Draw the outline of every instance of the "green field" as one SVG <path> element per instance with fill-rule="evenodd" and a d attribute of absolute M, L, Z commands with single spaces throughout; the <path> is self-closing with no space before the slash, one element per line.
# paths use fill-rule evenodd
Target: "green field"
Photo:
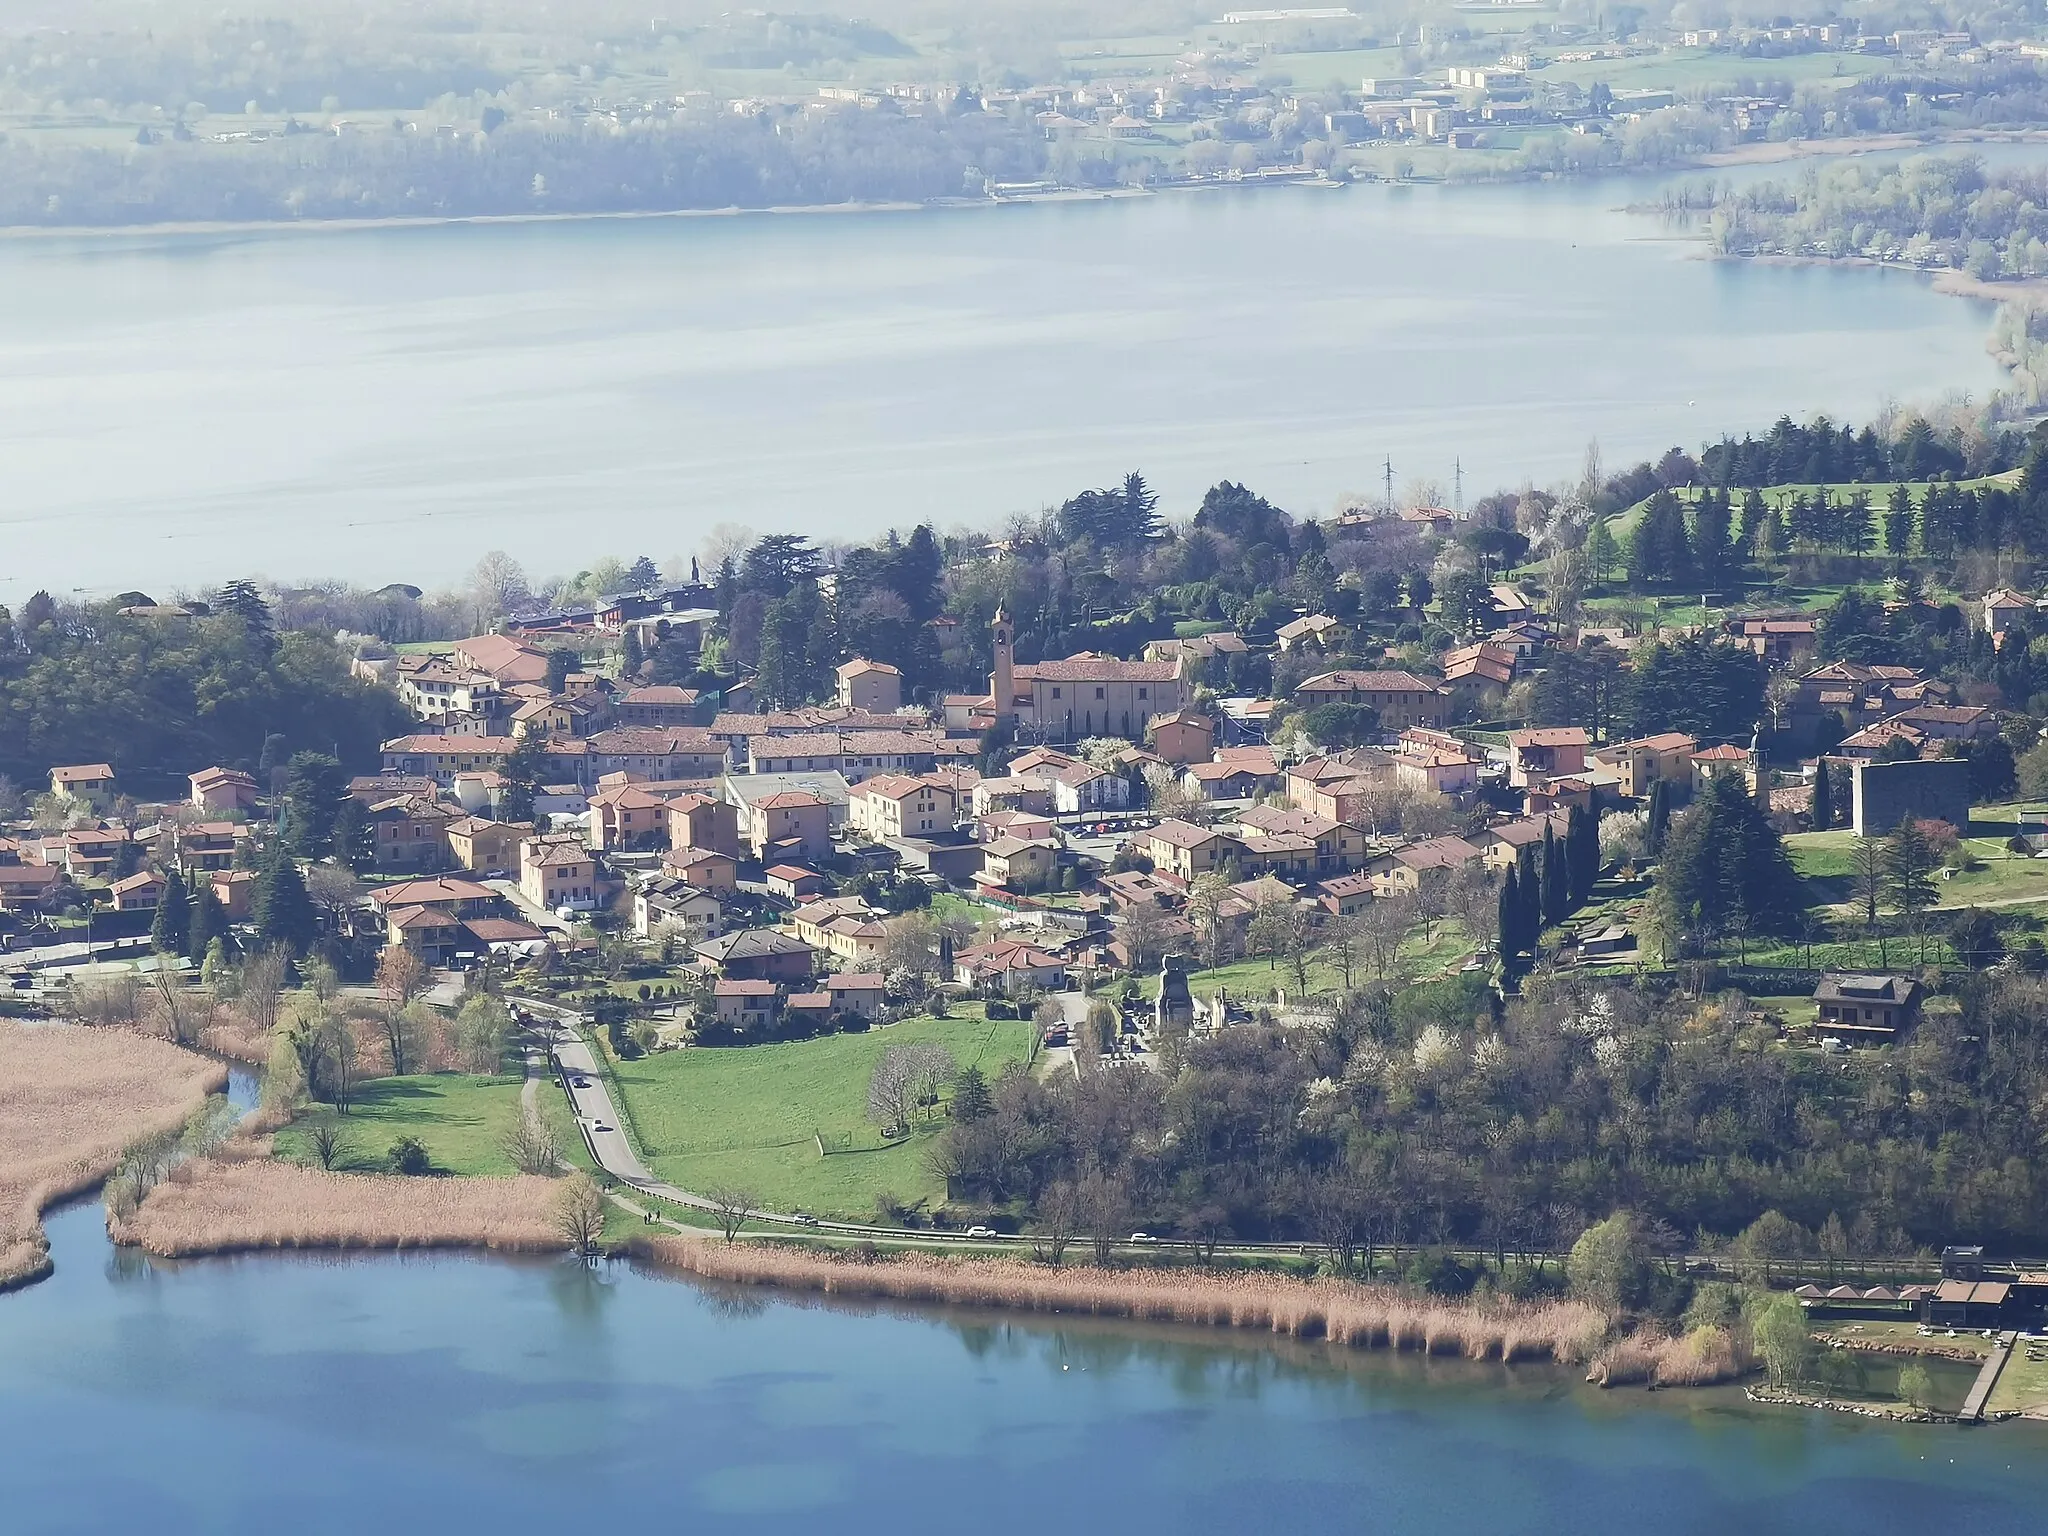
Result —
<path fill-rule="evenodd" d="M 1937 909 L 1951 909 L 1990 904 L 2010 907 L 2048 901 L 2048 860 L 2011 856 L 2005 849 L 2013 807 L 1977 807 L 1965 843 L 1979 867 L 1936 877 Z M 1847 828 L 1794 834 L 1784 840 L 1795 868 L 1810 884 L 1810 897 L 1817 906 L 1854 903 L 1852 849 L 1856 838 Z"/>
<path fill-rule="evenodd" d="M 276 1155 L 299 1164 L 316 1162 L 308 1134 L 314 1125 L 330 1121 L 341 1125 L 350 1147 L 340 1166 L 367 1170 L 381 1169 L 388 1149 L 400 1136 L 413 1135 L 426 1146 L 436 1171 L 467 1176 L 509 1176 L 517 1171 L 501 1147 L 505 1136 L 517 1123 L 523 1079 L 512 1077 L 474 1077 L 457 1074 L 422 1074 L 371 1080 L 361 1085 L 347 1115 L 337 1115 L 329 1106 L 311 1106 L 276 1134 Z M 574 1163 L 587 1167 L 590 1163 L 561 1092 L 552 1082 L 541 1083 L 538 1100 Z"/>
<path fill-rule="evenodd" d="M 944 1019 L 920 1018 L 868 1032 L 749 1047 L 691 1048 L 619 1063 L 614 1069 L 643 1152 L 659 1176 L 693 1192 L 723 1185 L 739 1186 L 766 1208 L 872 1218 L 877 1194 L 886 1191 L 906 1200 L 942 1201 L 943 1183 L 926 1167 L 926 1150 L 937 1129 L 926 1129 L 885 1147 L 865 1118 L 868 1080 L 883 1051 L 892 1045 L 932 1042 L 947 1046 L 961 1066 L 975 1065 L 992 1080 L 1010 1063 L 1028 1059 L 1037 1033 L 1031 1021 L 990 1021 L 971 1015 Z M 817 1134 L 849 1138 L 853 1150 L 820 1157 Z"/>
<path fill-rule="evenodd" d="M 1635 58 L 1579 61 L 1553 64 L 1536 72 L 1534 78 L 1543 82 L 1570 82 L 1587 86 L 1597 80 L 1618 89 L 1663 88 L 1681 91 L 1717 86 L 1731 89 L 1738 80 L 1849 83 L 1859 77 L 1883 72 L 1888 61 L 1878 57 L 1825 52 L 1774 58 L 1749 58 L 1701 49 L 1688 49 Z"/>

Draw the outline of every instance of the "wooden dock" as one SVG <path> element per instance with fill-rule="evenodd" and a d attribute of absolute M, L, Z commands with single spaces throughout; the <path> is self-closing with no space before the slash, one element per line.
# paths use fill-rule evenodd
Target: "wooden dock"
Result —
<path fill-rule="evenodd" d="M 1958 1415 L 1958 1423 L 1982 1423 L 1986 1405 L 2015 1344 L 2017 1334 L 2013 1331 L 2005 1331 L 1998 1336 L 1969 1391 Z"/>

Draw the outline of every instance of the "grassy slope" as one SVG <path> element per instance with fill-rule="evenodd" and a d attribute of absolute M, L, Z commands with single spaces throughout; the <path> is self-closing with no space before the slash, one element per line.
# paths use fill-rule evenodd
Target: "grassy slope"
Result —
<path fill-rule="evenodd" d="M 877 1192 L 887 1191 L 908 1199 L 943 1197 L 943 1185 L 924 1165 L 930 1130 L 895 1145 L 820 1157 L 813 1134 L 851 1133 L 853 1147 L 875 1147 L 876 1136 L 865 1120 L 867 1083 L 875 1063 L 890 1045 L 933 1042 L 947 1046 L 963 1067 L 972 1063 L 993 1079 L 1008 1063 L 1027 1059 L 1036 1029 L 1030 1021 L 992 1021 L 970 1016 L 944 1019 L 921 1018 L 867 1033 L 757 1046 L 686 1049 L 619 1064 L 616 1072 L 655 1172 L 688 1190 L 736 1183 L 768 1207 L 849 1216 L 872 1216 Z"/>

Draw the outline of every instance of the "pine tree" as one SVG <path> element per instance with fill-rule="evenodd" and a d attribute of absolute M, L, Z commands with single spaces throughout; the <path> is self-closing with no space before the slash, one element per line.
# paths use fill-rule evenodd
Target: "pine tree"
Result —
<path fill-rule="evenodd" d="M 1904 557 L 1910 549 L 1913 530 L 1913 506 L 1910 494 L 1902 483 L 1893 486 L 1888 499 L 1884 533 L 1884 545 L 1887 552 L 1895 557 Z"/>
<path fill-rule="evenodd" d="M 202 881 L 196 884 L 191 897 L 185 951 L 186 956 L 195 961 L 203 961 L 214 943 L 224 938 L 229 926 L 225 909 L 215 894 L 209 881 Z"/>
<path fill-rule="evenodd" d="M 298 865 L 279 845 L 268 866 L 258 877 L 252 896 L 251 922 L 261 940 L 302 952 L 317 935 L 318 920 Z"/>
<path fill-rule="evenodd" d="M 188 892 L 180 872 L 174 865 L 167 873 L 150 932 L 152 947 L 160 956 L 182 955 L 186 952 L 189 940 L 190 913 Z"/>
<path fill-rule="evenodd" d="M 1811 812 L 1812 828 L 1817 831 L 1828 830 L 1833 824 L 1832 793 L 1827 759 L 1824 755 L 1817 761 Z"/>
<path fill-rule="evenodd" d="M 625 630 L 622 643 L 622 672 L 627 681 L 636 681 L 645 662 L 644 649 L 637 629 L 629 625 Z"/>

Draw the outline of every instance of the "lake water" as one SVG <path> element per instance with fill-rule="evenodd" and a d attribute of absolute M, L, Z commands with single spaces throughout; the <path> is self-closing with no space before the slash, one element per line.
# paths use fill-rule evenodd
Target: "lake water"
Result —
<path fill-rule="evenodd" d="M 90 1204 L 53 1217 L 54 1279 L 0 1300 L 0 1528 L 15 1536 L 60 1532 L 536 1532 L 602 1526 L 686 1532 L 1184 1531 L 1366 1530 L 1412 1536 L 1831 1534 L 2039 1533 L 2048 1483 L 2037 1427 L 1891 1427 L 1835 1416 L 1753 1408 L 1734 1393 L 1600 1393 L 1557 1372 L 1340 1352 L 1227 1335 L 726 1296 L 627 1267 L 463 1257 L 252 1257 L 160 1265 L 109 1249 Z"/>
<path fill-rule="evenodd" d="M 445 583 L 496 547 L 549 575 L 611 554 L 689 555 L 717 521 L 850 539 L 918 518 L 986 525 L 1142 468 L 1181 515 L 1219 478 L 1240 479 L 1301 514 L 1326 513 L 1344 492 L 1378 493 L 1389 456 L 1397 482 L 1465 473 L 1465 494 L 1576 474 L 1590 438 L 1615 462 L 1818 411 L 1864 420 L 1883 402 L 1998 386 L 1984 343 L 1990 311 L 1894 273 L 1717 265 L 1618 205 L 1656 195 L 1655 183 L 1265 190 L 930 212 L 0 240 L 0 603 L 35 589 L 167 592 L 239 573 Z"/>

